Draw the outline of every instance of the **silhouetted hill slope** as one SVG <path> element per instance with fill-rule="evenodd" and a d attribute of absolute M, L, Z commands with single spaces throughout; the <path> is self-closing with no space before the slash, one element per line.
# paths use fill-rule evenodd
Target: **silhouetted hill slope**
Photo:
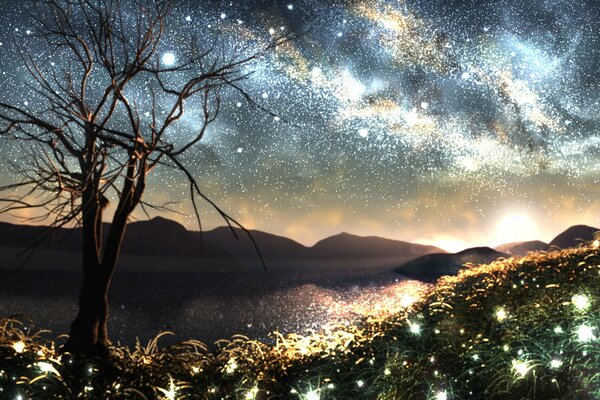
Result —
<path fill-rule="evenodd" d="M 594 239 L 594 234 L 600 230 L 598 228 L 592 227 L 585 225 L 576 225 L 569 228 L 555 237 L 550 243 L 550 246 L 555 246 L 561 248 L 565 248 L 576 247 L 584 241 L 589 241 Z"/>
<path fill-rule="evenodd" d="M 534 241 L 514 242 L 508 243 L 495 247 L 495 250 L 503 253 L 507 253 L 516 256 L 526 256 L 529 252 L 540 251 L 547 251 L 549 248 L 549 244 L 538 240 L 532 240 Z"/>
<path fill-rule="evenodd" d="M 81 234 L 79 230 L 73 229 L 60 229 L 47 236 L 48 229 L 43 226 L 20 225 L 0 222 L 0 245 L 4 246 L 21 247 L 26 247 L 35 244 L 44 237 L 47 239 L 40 243 L 39 247 L 44 248 L 58 248 L 68 250 L 75 250 L 80 248 L 81 244 Z"/>
<path fill-rule="evenodd" d="M 199 256 L 203 255 L 201 246 L 198 245 L 198 241 L 194 234 L 186 229 L 183 225 L 171 220 L 159 217 L 147 220 L 130 223 L 127 228 L 123 245 L 123 252 L 129 254 L 138 254 L 162 256 Z M 109 229 L 105 229 L 106 234 Z"/>
<path fill-rule="evenodd" d="M 479 264 L 487 264 L 501 257 L 510 257 L 509 254 L 499 252 L 489 247 L 477 247 L 464 250 L 460 252 L 452 254 L 447 254 L 437 253 L 425 255 L 414 260 L 410 261 L 395 269 L 396 272 L 411 278 L 432 282 L 445 275 L 455 275 L 466 263 Z"/>
<path fill-rule="evenodd" d="M 343 232 L 343 233 L 326 238 L 316 243 L 312 248 L 313 255 L 321 257 L 336 257 L 342 254 L 347 257 L 381 257 L 399 255 L 409 256 L 414 258 L 425 254 L 445 251 L 434 246 L 424 245 L 394 240 L 373 236 L 363 237 Z"/>
<path fill-rule="evenodd" d="M 202 237 L 204 248 L 208 255 L 217 256 L 216 248 L 225 249 L 226 254 L 237 257 L 244 258 L 253 258 L 257 256 L 256 250 L 248 234 L 240 229 L 234 228 L 237 239 L 228 227 L 219 227 L 203 233 L 197 232 L 192 233 L 199 243 Z M 263 257 L 268 258 L 303 258 L 309 255 L 308 248 L 292 239 L 256 230 L 249 230 L 259 248 Z"/>

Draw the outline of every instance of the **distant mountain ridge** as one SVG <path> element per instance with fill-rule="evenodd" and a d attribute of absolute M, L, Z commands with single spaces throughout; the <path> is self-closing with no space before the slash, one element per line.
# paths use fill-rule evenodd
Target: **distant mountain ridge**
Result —
<path fill-rule="evenodd" d="M 188 231 L 183 225 L 165 218 L 157 217 L 150 220 L 132 222 L 128 226 L 122 248 L 123 254 L 178 257 L 257 258 L 257 252 L 248 235 L 240 229 L 233 229 L 239 240 L 237 240 L 228 227 L 219 227 L 206 232 Z M 434 252 L 445 252 L 434 246 L 417 244 L 372 236 L 365 237 L 344 233 L 325 238 L 309 248 L 291 239 L 261 231 L 251 230 L 252 235 L 263 257 L 269 259 L 354 259 L 387 258 L 396 259 L 401 262 Z M 0 246 L 21 247 L 32 243 L 43 234 L 45 227 L 0 223 Z M 81 232 L 79 227 L 75 229 L 58 229 L 38 246 L 41 248 L 74 251 L 79 251 L 81 246 Z M 104 224 L 104 236 L 108 234 L 109 224 Z"/>
<path fill-rule="evenodd" d="M 452 254 L 434 246 L 424 245 L 372 236 L 363 237 L 343 232 L 323 239 L 309 247 L 288 238 L 256 230 L 250 230 L 263 258 L 273 260 L 310 260 L 313 265 L 318 260 L 330 260 L 330 265 L 347 266 L 367 265 L 388 266 L 398 266 L 395 271 L 418 279 L 433 280 L 445 274 L 454 274 L 466 263 L 488 263 L 499 257 L 523 256 L 532 251 L 547 251 L 557 247 L 563 248 L 576 246 L 583 241 L 593 240 L 599 229 L 584 225 L 575 225 L 556 236 L 549 244 L 539 241 L 516 242 L 504 244 L 493 249 L 485 247 L 468 249 Z M 191 257 L 225 259 L 259 259 L 254 245 L 246 233 L 239 229 L 233 229 L 239 240 L 234 237 L 232 230 L 226 227 L 219 227 L 206 232 L 188 231 L 183 225 L 165 218 L 157 217 L 150 220 L 129 223 L 122 249 L 123 254 L 163 257 Z M 0 223 L 0 246 L 21 247 L 32 243 L 43 234 L 45 227 Z M 81 229 L 59 229 L 38 246 L 44 249 L 81 251 Z M 104 235 L 108 234 L 109 224 L 104 224 Z"/>
<path fill-rule="evenodd" d="M 566 248 L 575 247 L 585 242 L 594 240 L 596 234 L 600 229 L 586 225 L 575 225 L 568 228 L 564 231 L 560 233 L 548 243 L 542 241 L 536 240 L 521 242 L 516 242 L 508 243 L 495 247 L 496 251 L 508 253 L 515 256 L 523 256 L 532 251 L 548 251 L 554 248 Z"/>
<path fill-rule="evenodd" d="M 374 236 L 368 236 L 364 237 L 343 232 L 342 233 L 323 239 L 315 244 L 312 248 L 316 255 L 323 257 L 334 256 L 342 250 L 347 256 L 352 257 L 363 255 L 367 253 L 380 256 L 385 256 L 396 253 L 400 247 L 410 256 L 420 256 L 424 253 L 445 252 L 445 251 L 434 246 L 426 245 L 416 245 L 413 243 L 395 240 Z"/>

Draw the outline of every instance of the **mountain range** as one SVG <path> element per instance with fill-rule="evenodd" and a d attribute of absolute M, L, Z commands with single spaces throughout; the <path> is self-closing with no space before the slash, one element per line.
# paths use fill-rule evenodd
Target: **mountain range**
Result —
<path fill-rule="evenodd" d="M 328 237 L 311 246 L 306 246 L 288 238 L 256 230 L 250 231 L 263 257 L 268 260 L 310 260 L 318 266 L 317 260 L 340 266 L 399 266 L 395 271 L 404 275 L 423 280 L 434 280 L 441 275 L 454 274 L 466 263 L 488 263 L 500 257 L 522 256 L 531 251 L 547 251 L 553 248 L 564 248 L 576 246 L 583 241 L 592 240 L 598 229 L 584 225 L 575 225 L 559 234 L 549 243 L 534 241 L 507 243 L 494 248 L 482 247 L 467 249 L 457 253 L 449 253 L 437 247 L 371 236 L 366 237 L 343 233 Z M 122 254 L 156 257 L 185 257 L 223 259 L 258 259 L 256 250 L 248 235 L 241 230 L 222 227 L 203 232 L 190 231 L 177 222 L 160 217 L 149 220 L 133 222 L 129 224 L 122 248 Z M 0 247 L 23 248 L 44 237 L 46 227 L 0 223 Z M 38 248 L 65 251 L 80 251 L 82 241 L 80 228 L 62 228 L 56 230 L 38 244 Z M 104 225 L 104 235 L 108 232 L 109 224 Z"/>
<path fill-rule="evenodd" d="M 206 232 L 189 231 L 183 225 L 168 219 L 157 217 L 150 220 L 129 223 L 122 248 L 123 254 L 163 257 L 196 257 L 245 259 L 250 258 L 258 259 L 256 250 L 248 235 L 240 229 L 221 227 Z M 366 237 L 343 233 L 326 238 L 309 247 L 288 238 L 256 230 L 250 230 L 252 235 L 264 259 L 346 259 L 351 260 L 386 259 L 390 265 L 396 265 L 429 253 L 446 252 L 438 247 L 370 236 Z M 18 225 L 7 223 L 0 223 L 0 246 L 11 247 L 23 247 L 34 243 L 44 236 L 45 228 L 40 226 Z M 80 228 L 66 229 L 57 230 L 39 244 L 38 248 L 68 251 L 80 251 L 82 241 Z M 107 234 L 109 226 L 105 224 L 103 231 Z"/>

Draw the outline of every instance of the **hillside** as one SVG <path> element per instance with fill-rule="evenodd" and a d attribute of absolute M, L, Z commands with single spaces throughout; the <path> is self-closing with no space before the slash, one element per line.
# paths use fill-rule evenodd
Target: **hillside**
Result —
<path fill-rule="evenodd" d="M 593 240 L 595 233 L 600 230 L 597 228 L 585 225 L 576 225 L 569 228 L 555 237 L 548 245 L 553 246 L 560 248 L 564 248 L 575 247 L 587 241 Z"/>
<path fill-rule="evenodd" d="M 219 399 L 289 399 L 312 400 L 347 399 L 438 399 L 535 399 L 596 399 L 600 397 L 600 343 L 598 338 L 600 290 L 600 252 L 596 246 L 548 253 L 533 254 L 523 259 L 510 259 L 461 270 L 457 276 L 443 278 L 413 306 L 386 318 L 368 317 L 351 325 L 309 336 L 274 334 L 272 343 L 263 343 L 239 336 L 220 342 L 218 351 L 210 354 L 200 342 L 191 341 L 159 350 L 155 340 L 146 347 L 112 347 L 112 360 L 106 362 L 58 358 L 53 340 L 25 332 L 18 321 L 7 319 L 0 324 L 0 362 L 3 366 L 0 385 L 7 398 L 78 398 Z"/>
<path fill-rule="evenodd" d="M 429 282 L 432 282 L 445 275 L 455 275 L 466 263 L 475 264 L 489 263 L 499 258 L 505 258 L 511 255 L 499 252 L 488 247 L 478 247 L 464 250 L 457 253 L 446 254 L 440 253 L 429 254 L 408 262 L 395 269 L 395 272 L 411 278 Z"/>
<path fill-rule="evenodd" d="M 515 242 L 507 243 L 494 248 L 497 252 L 506 253 L 515 256 L 524 256 L 531 252 L 542 251 L 546 251 L 550 249 L 550 245 L 542 241 L 536 240 L 531 241 Z"/>

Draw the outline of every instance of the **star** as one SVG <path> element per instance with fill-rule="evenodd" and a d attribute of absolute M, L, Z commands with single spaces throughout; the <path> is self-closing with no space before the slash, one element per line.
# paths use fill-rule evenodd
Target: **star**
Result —
<path fill-rule="evenodd" d="M 172 52 L 165 52 L 162 57 L 162 61 L 165 66 L 173 66 L 176 62 L 176 55 Z"/>

